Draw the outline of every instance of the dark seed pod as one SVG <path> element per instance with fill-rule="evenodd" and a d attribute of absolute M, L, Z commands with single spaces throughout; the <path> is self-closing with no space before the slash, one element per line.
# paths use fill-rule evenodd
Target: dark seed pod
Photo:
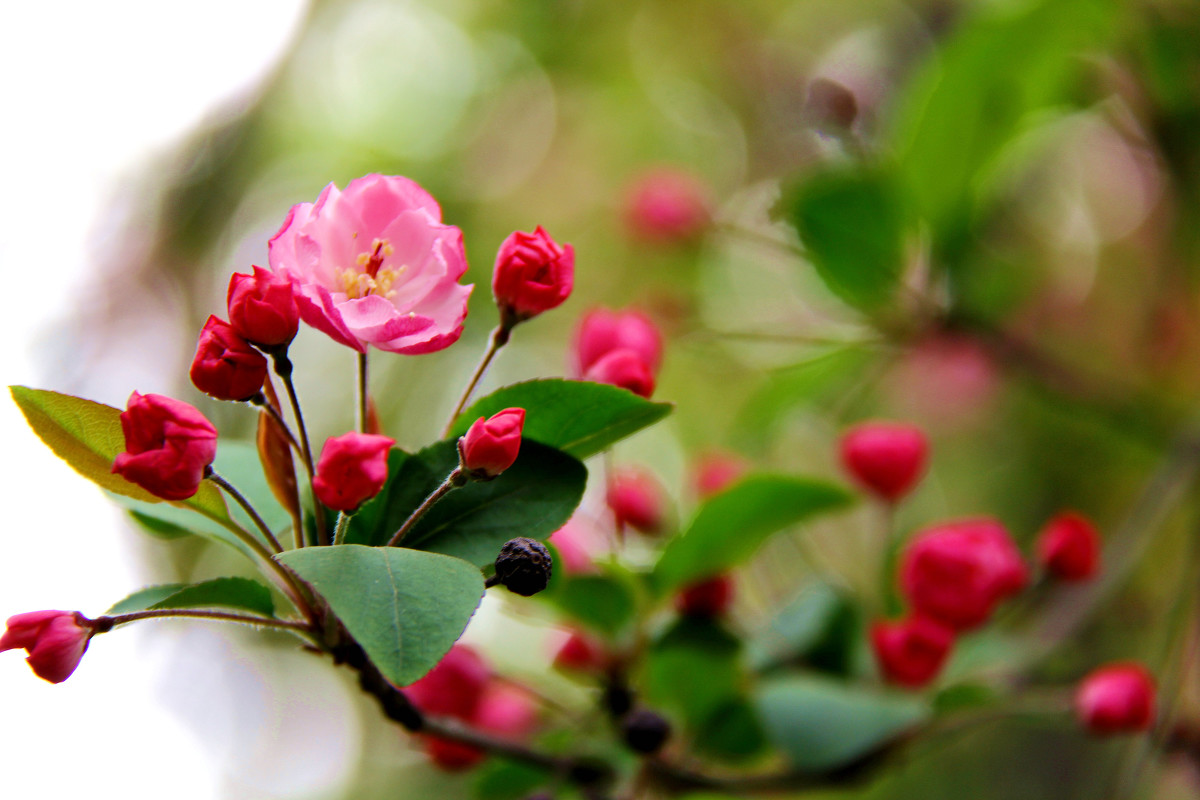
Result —
<path fill-rule="evenodd" d="M 622 720 L 621 724 L 624 741 L 631 750 L 644 755 L 651 755 L 659 751 L 671 735 L 670 725 L 666 719 L 656 712 L 646 709 L 637 709 L 627 714 Z"/>
<path fill-rule="evenodd" d="M 495 582 L 503 585 L 511 591 L 523 596 L 530 596 L 545 589 L 551 576 L 552 568 L 552 558 L 546 547 L 540 542 L 531 538 L 519 537 L 506 542 L 502 547 L 495 563 Z"/>

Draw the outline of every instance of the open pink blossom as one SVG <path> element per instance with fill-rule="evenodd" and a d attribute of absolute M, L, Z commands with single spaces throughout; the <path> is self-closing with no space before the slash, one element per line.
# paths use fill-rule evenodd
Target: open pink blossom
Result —
<path fill-rule="evenodd" d="M 369 344 L 389 352 L 416 354 L 433 352 L 452 345 L 460 336 L 472 287 L 457 283 L 468 266 L 460 228 L 442 224 L 440 207 L 431 195 L 409 178 L 371 174 L 351 181 L 343 191 L 329 183 L 315 202 L 294 205 L 277 234 L 269 242 L 269 265 L 291 281 L 302 320 L 344 345 L 365 353 Z"/>

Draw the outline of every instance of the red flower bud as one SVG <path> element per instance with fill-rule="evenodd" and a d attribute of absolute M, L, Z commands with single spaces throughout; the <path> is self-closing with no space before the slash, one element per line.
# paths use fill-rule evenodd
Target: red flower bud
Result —
<path fill-rule="evenodd" d="M 1149 730 L 1155 719 L 1156 691 L 1154 678 L 1144 667 L 1135 663 L 1115 663 L 1096 669 L 1082 680 L 1075 696 L 1075 708 L 1080 722 L 1091 732 L 1098 735 Z"/>
<path fill-rule="evenodd" d="M 512 466 L 519 453 L 525 410 L 521 408 L 507 408 L 488 418 L 481 417 L 473 423 L 459 443 L 462 464 L 464 469 L 477 479 L 494 478 Z"/>
<path fill-rule="evenodd" d="M 573 354 L 572 374 L 576 377 L 582 377 L 594 363 L 611 351 L 621 349 L 633 350 L 652 374 L 656 374 L 661 364 L 663 347 L 662 337 L 656 326 L 647 316 L 636 310 L 614 311 L 603 308 L 596 308 L 583 315 L 577 329 L 572 350 Z"/>
<path fill-rule="evenodd" d="M 513 232 L 502 244 L 498 252 L 493 275 L 493 293 L 497 304 L 517 320 L 527 319 L 557 306 L 566 300 L 573 288 L 574 270 L 574 250 L 570 244 L 558 245 L 542 227 L 538 226 L 533 233 Z"/>
<path fill-rule="evenodd" d="M 928 449 L 926 437 L 920 428 L 909 424 L 878 421 L 859 424 L 844 433 L 840 443 L 841 456 L 844 466 L 854 479 L 869 491 L 890 502 L 895 502 L 910 491 L 922 476 L 926 468 Z"/>
<path fill-rule="evenodd" d="M 387 480 L 388 469 L 387 460 L 389 451 L 396 441 L 386 436 L 350 432 L 326 441 L 316 466 L 316 474 L 313 480 L 313 490 L 319 500 L 334 511 L 353 512 L 379 492 Z"/>
<path fill-rule="evenodd" d="M 605 647 L 588 635 L 580 631 L 572 631 L 556 652 L 553 661 L 554 668 L 569 672 L 600 673 L 609 666 L 609 657 Z"/>
<path fill-rule="evenodd" d="M 405 694 L 418 709 L 426 713 L 450 716 L 465 720 L 473 716 L 483 696 L 484 689 L 491 676 L 490 670 L 482 658 L 469 646 L 456 643 L 430 672 L 403 690 Z"/>
<path fill-rule="evenodd" d="M 1027 584 L 1028 572 L 1018 550 L 1003 526 L 992 518 L 977 518 L 945 523 L 928 529 L 916 536 L 903 553 L 900 566 L 900 579 L 902 591 L 919 614 L 943 623 L 958 631 L 973 629 L 986 621 L 999 601 L 1021 590 Z"/>
<path fill-rule="evenodd" d="M 190 370 L 190 376 L 193 383 L 199 390 L 220 400 L 237 401 L 247 401 L 260 392 L 267 374 L 267 362 L 265 357 L 245 340 L 227 323 L 210 314 L 200 334 L 197 349 Z"/>
<path fill-rule="evenodd" d="M 686 241 L 702 233 L 709 223 L 711 218 L 708 190 L 694 175 L 683 170 L 664 167 L 648 171 L 635 180 L 629 189 L 626 199 L 625 218 L 629 230 L 635 237 L 663 243 Z"/>
<path fill-rule="evenodd" d="M 870 636 L 877 663 L 885 679 L 889 682 L 912 688 L 919 688 L 931 682 L 940 672 L 952 648 L 954 640 L 954 631 L 936 621 L 918 616 L 894 622 L 876 622 L 871 627 Z"/>
<path fill-rule="evenodd" d="M 681 614 L 687 616 L 714 618 L 722 616 L 727 613 L 733 601 L 735 592 L 735 584 L 731 575 L 723 574 L 708 579 L 688 584 L 675 598 L 675 608 Z"/>
<path fill-rule="evenodd" d="M 632 467 L 615 471 L 609 478 L 606 494 L 606 501 L 614 515 L 618 528 L 627 525 L 644 534 L 653 534 L 661 531 L 665 523 L 665 501 L 662 489 L 654 478 L 644 471 Z"/>
<path fill-rule="evenodd" d="M 117 455 L 111 470 L 156 496 L 166 500 L 184 500 L 195 494 L 217 452 L 217 430 L 198 410 L 184 402 L 156 394 L 139 395 L 136 391 L 131 394 L 126 409 L 120 416 L 126 451 Z"/>
<path fill-rule="evenodd" d="M 28 652 L 27 661 L 36 675 L 52 683 L 59 683 L 67 679 L 77 667 L 94 632 L 88 621 L 76 612 L 45 610 L 14 615 L 7 620 L 7 629 L 0 639 L 0 652 L 21 647 Z"/>
<path fill-rule="evenodd" d="M 696 464 L 695 485 L 700 499 L 705 500 L 719 493 L 742 477 L 748 470 L 748 463 L 739 456 L 721 452 L 711 452 L 701 457 Z"/>
<path fill-rule="evenodd" d="M 626 389 L 640 396 L 648 399 L 653 393 L 655 386 L 655 379 L 650 369 L 637 353 L 630 349 L 618 349 L 609 352 L 592 364 L 583 376 L 584 380 L 613 385 Z"/>
<path fill-rule="evenodd" d="M 1042 530 L 1036 544 L 1038 560 L 1050 575 L 1065 581 L 1082 581 L 1093 577 L 1099 569 L 1100 553 L 1099 535 L 1090 520 L 1078 513 L 1067 511 L 1054 516 Z"/>
<path fill-rule="evenodd" d="M 285 345 L 291 342 L 297 333 L 299 324 L 299 315 L 291 284 L 286 278 L 266 269 L 254 265 L 252 275 L 235 273 L 231 278 L 227 294 L 227 304 L 230 323 L 240 336 L 257 345 L 267 347 Z"/>

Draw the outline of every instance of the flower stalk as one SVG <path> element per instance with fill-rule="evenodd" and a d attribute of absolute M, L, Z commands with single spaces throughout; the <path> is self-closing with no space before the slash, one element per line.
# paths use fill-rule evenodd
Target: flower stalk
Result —
<path fill-rule="evenodd" d="M 405 536 L 428 511 L 443 497 L 451 491 L 466 484 L 468 480 L 466 473 L 460 468 L 455 468 L 449 475 L 411 514 L 389 540 L 386 546 L 391 547 L 398 546 Z"/>

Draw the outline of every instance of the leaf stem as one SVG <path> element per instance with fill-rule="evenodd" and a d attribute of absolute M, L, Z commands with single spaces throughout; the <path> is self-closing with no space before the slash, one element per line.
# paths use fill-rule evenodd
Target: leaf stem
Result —
<path fill-rule="evenodd" d="M 461 468 L 456 467 L 449 475 L 421 504 L 408 518 L 389 540 L 386 546 L 390 547 L 397 546 L 404 537 L 424 514 L 453 489 L 463 486 L 467 481 L 467 476 Z"/>
<path fill-rule="evenodd" d="M 231 496 L 243 509 L 262 533 L 273 549 L 275 553 L 283 552 L 284 548 L 247 498 L 222 476 L 210 468 L 206 477 Z"/>
<path fill-rule="evenodd" d="M 468 403 L 477 385 L 489 365 L 499 351 L 509 340 L 513 324 L 506 324 L 503 320 L 492 332 L 488 347 L 470 379 L 450 416 L 442 434 L 442 438 L 448 437 L 457 419 Z"/>
<path fill-rule="evenodd" d="M 315 472 L 311 447 L 299 401 L 292 378 L 293 366 L 287 355 L 287 349 L 284 345 L 281 349 L 270 351 L 275 372 L 281 378 L 287 393 L 300 438 L 302 459 L 308 476 L 310 492 L 312 496 L 317 533 L 318 543 L 327 544 L 328 535 L 325 523 L 324 509 L 312 488 L 312 483 Z"/>

